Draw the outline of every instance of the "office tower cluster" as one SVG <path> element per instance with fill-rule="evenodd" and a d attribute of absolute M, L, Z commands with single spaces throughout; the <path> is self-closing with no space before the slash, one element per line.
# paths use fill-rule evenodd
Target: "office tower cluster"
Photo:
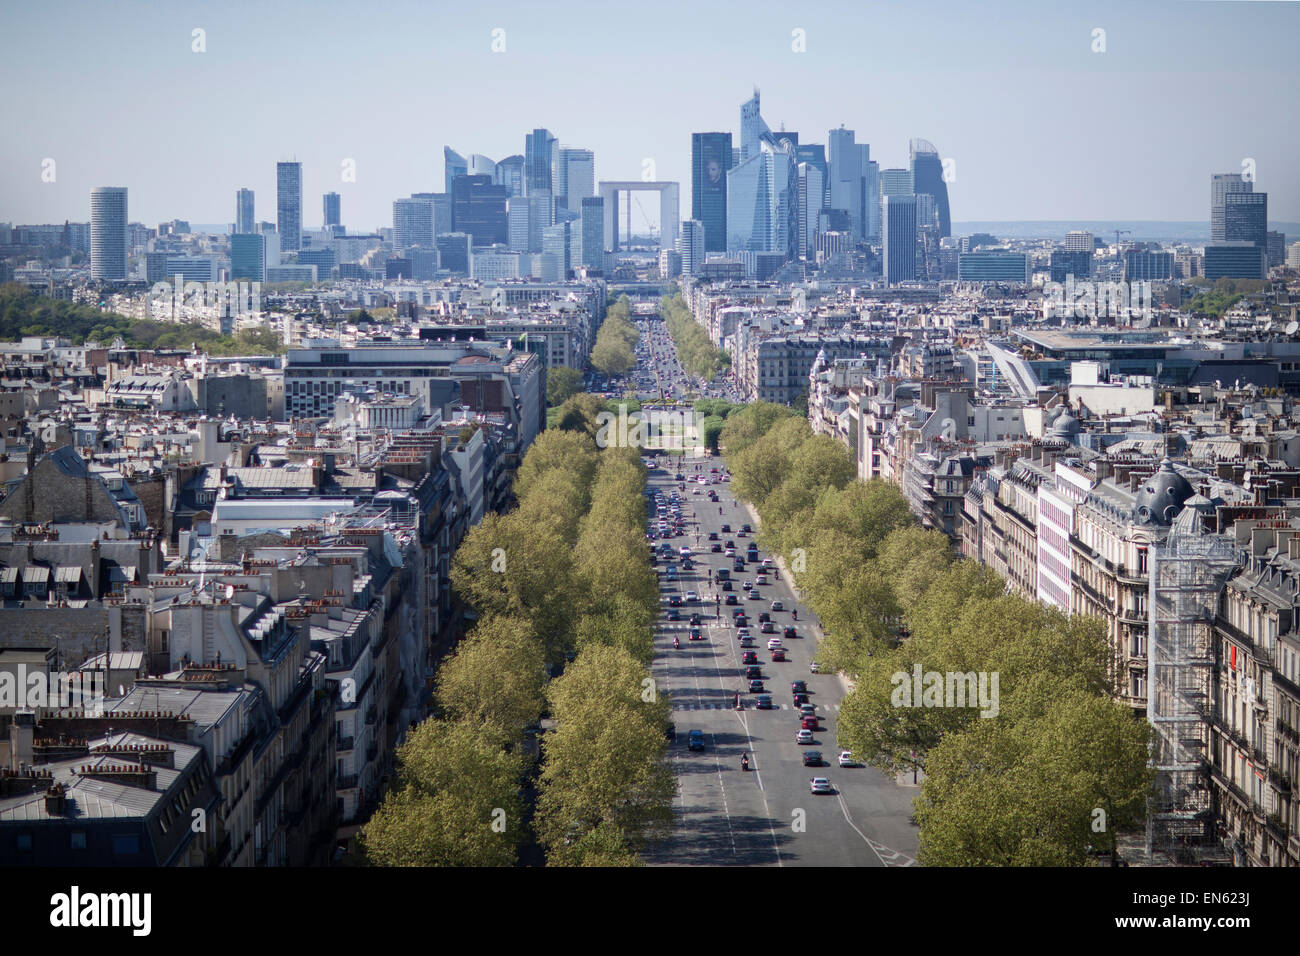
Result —
<path fill-rule="evenodd" d="M 692 193 L 690 221 L 700 228 L 684 223 L 679 248 L 683 275 L 703 264 L 687 244 L 703 243 L 703 254 L 741 260 L 752 277 L 760 264 L 821 261 L 879 245 L 883 275 L 889 283 L 939 277 L 939 240 L 951 236 L 951 219 L 944 166 L 936 148 L 924 139 L 911 140 L 908 167 L 881 170 L 867 143 L 857 143 L 855 131 L 842 127 L 829 131 L 826 144 L 801 142 L 798 132 L 774 131 L 762 116 L 758 90 L 740 108 L 740 143 L 734 146 L 731 132 L 699 132 L 692 135 Z"/>
<path fill-rule="evenodd" d="M 1267 225 L 1267 193 L 1254 191 L 1254 179 L 1241 173 L 1224 173 L 1211 176 L 1211 240 L 1204 252 L 1204 276 L 1212 281 L 1221 278 L 1266 278 L 1270 265 L 1280 264 L 1280 250 L 1275 248 L 1270 257 L 1270 235 Z M 1274 246 L 1280 245 L 1280 238 L 1271 240 Z"/>
<path fill-rule="evenodd" d="M 424 193 L 394 202 L 394 251 L 418 246 L 438 248 L 443 271 L 475 273 L 474 263 L 496 270 L 529 268 L 520 264 L 520 256 L 542 256 L 542 263 L 529 260 L 534 272 L 550 277 L 564 278 L 583 265 L 595 273 L 603 269 L 606 242 L 603 203 L 596 194 L 594 154 L 590 149 L 565 146 L 549 131 L 541 127 L 525 134 L 524 153 L 496 161 L 480 154 L 464 155 L 444 146 L 444 191 L 440 194 Z"/>

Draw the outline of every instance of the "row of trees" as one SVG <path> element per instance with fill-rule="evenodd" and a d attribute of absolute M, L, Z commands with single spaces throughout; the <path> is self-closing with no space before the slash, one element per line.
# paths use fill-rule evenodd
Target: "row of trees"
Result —
<path fill-rule="evenodd" d="M 1148 763 L 1149 728 L 1112 698 L 1104 630 L 1097 620 L 1071 616 L 1008 593 L 997 574 L 974 562 L 956 559 L 946 535 L 919 527 L 897 487 L 882 481 L 858 482 L 846 449 L 832 438 L 813 435 L 806 421 L 784 407 L 761 403 L 729 416 L 721 438 L 737 494 L 757 504 L 763 545 L 784 555 L 826 634 L 817 657 L 826 669 L 846 673 L 855 684 L 840 709 L 838 743 L 887 774 L 925 770 L 916 810 L 923 862 L 930 865 L 1079 865 L 1088 862 L 1090 849 L 1113 849 L 1117 828 L 1141 821 L 1152 778 Z M 948 693 L 948 685 L 972 692 L 968 700 Z M 948 677 L 975 674 L 973 685 Z"/>
<path fill-rule="evenodd" d="M 711 451 L 717 453 L 722 430 L 729 415 L 745 407 L 744 405 L 730 403 L 723 399 L 702 399 L 693 404 L 698 417 L 701 435 L 704 445 Z"/>
<path fill-rule="evenodd" d="M 659 310 L 665 321 L 674 343 L 679 361 L 687 373 L 696 378 L 710 380 L 730 366 L 731 360 L 728 354 L 714 345 L 703 328 L 696 322 L 679 290 L 674 286 L 668 295 L 660 299 Z"/>
<path fill-rule="evenodd" d="M 40 296 L 21 283 L 0 284 L 0 340 L 13 341 L 25 336 L 60 336 L 80 345 L 90 339 L 107 347 L 119 336 L 129 348 L 152 349 L 198 349 L 214 355 L 241 354 L 277 354 L 284 351 L 283 338 L 269 328 L 242 331 L 233 336 L 227 336 L 196 323 L 180 323 L 133 319 L 114 313 L 104 312 L 94 307 Z"/>
<path fill-rule="evenodd" d="M 621 375 L 636 366 L 636 347 L 640 336 L 631 318 L 631 303 L 626 295 L 622 295 L 607 310 L 606 316 L 598 332 L 592 351 L 590 360 L 593 367 L 607 375 Z"/>
<path fill-rule="evenodd" d="M 436 687 L 439 716 L 424 723 L 398 751 L 398 784 L 363 831 L 363 847 L 370 861 L 388 865 L 508 865 L 517 862 L 520 846 L 537 841 L 551 865 L 625 865 L 637 863 L 639 851 L 669 828 L 675 783 L 665 755 L 669 703 L 657 695 L 649 673 L 658 600 L 657 580 L 644 544 L 645 471 L 634 448 L 598 450 L 590 434 L 597 428 L 593 417 L 569 429 L 544 431 L 527 454 L 515 479 L 519 506 L 507 514 L 488 516 L 468 534 L 452 563 L 452 583 L 480 620 L 440 669 Z M 543 736 L 540 768 L 522 745 L 527 731 L 549 714 L 555 729 Z M 521 785 L 537 779 L 536 803 L 520 798 Z M 580 419 L 582 414 L 584 395 L 569 400 Z"/>

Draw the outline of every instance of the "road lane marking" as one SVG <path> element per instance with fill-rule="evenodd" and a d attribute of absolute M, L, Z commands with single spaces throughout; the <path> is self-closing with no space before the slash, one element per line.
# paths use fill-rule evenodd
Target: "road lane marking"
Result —
<path fill-rule="evenodd" d="M 852 820 L 841 792 L 837 792 L 837 798 L 844 817 L 851 827 L 862 838 L 885 867 L 898 866 L 906 867 L 916 865 L 914 859 L 875 841 L 866 836 Z"/>

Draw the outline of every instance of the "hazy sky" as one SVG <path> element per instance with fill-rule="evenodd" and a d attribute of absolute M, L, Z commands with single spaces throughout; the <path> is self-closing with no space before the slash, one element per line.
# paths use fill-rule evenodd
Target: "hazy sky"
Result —
<path fill-rule="evenodd" d="M 683 216 L 689 215 L 690 133 L 738 129 L 739 104 L 759 87 L 765 120 L 816 143 L 841 124 L 856 131 L 883 167 L 906 165 L 909 138 L 924 137 L 957 163 L 950 193 L 953 220 L 1208 220 L 1209 176 L 1255 160 L 1258 189 L 1269 192 L 1269 220 L 1300 220 L 1300 4 L 1285 2 L 1057 2 L 708 2 L 348 2 L 43 2 L 6 5 L 0 48 L 0 222 L 33 223 L 89 220 L 89 190 L 98 185 L 128 186 L 132 221 L 231 222 L 236 188 L 255 189 L 257 219 L 275 220 L 275 162 L 297 158 L 304 167 L 304 228 L 320 227 L 322 192 L 341 192 L 343 221 L 354 231 L 390 224 L 393 198 L 443 188 L 443 145 L 496 158 L 524 152 L 524 135 L 537 125 L 550 129 L 564 144 L 594 149 L 597 179 L 639 179 L 648 157 L 659 179 L 682 181 Z M 340 181 L 343 160 L 355 160 L 356 182 Z M 1095 27 L 1105 29 L 1105 53 L 1093 53 Z M 193 52 L 195 27 L 205 30 L 206 52 Z M 45 159 L 55 160 L 55 182 L 41 181 Z M 492 52 L 495 29 L 504 30 L 505 52 Z M 795 30 L 805 31 L 806 52 L 794 52 Z"/>

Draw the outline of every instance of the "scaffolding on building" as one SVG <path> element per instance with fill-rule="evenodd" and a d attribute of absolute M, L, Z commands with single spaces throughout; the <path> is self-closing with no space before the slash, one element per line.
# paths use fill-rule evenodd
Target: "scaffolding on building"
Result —
<path fill-rule="evenodd" d="M 1220 594 L 1238 559 L 1232 536 L 1203 533 L 1195 510 L 1188 507 L 1175 523 L 1163 547 L 1155 548 L 1149 587 L 1148 686 L 1148 719 L 1154 730 L 1152 756 L 1157 782 L 1149 807 L 1146 835 L 1146 857 L 1151 864 L 1207 862 L 1225 855 L 1216 834 L 1208 765 L 1211 719 L 1213 712 L 1214 622 Z"/>

